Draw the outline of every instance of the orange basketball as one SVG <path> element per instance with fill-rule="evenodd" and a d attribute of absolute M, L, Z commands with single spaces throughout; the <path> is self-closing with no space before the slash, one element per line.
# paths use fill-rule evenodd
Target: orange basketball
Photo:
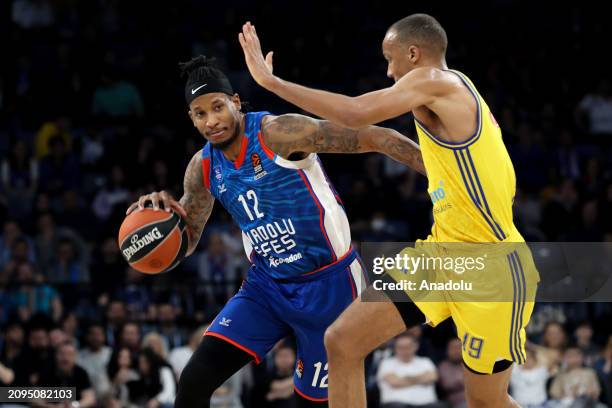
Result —
<path fill-rule="evenodd" d="M 147 208 L 141 211 L 134 211 L 125 218 L 119 230 L 118 243 L 123 256 L 132 268 L 144 273 L 155 274 L 171 270 L 184 258 L 188 245 L 188 239 L 185 221 L 175 212 L 158 211 Z"/>

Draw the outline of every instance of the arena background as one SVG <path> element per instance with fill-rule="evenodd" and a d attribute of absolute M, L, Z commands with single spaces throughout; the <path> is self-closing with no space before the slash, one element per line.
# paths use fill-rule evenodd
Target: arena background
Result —
<path fill-rule="evenodd" d="M 55 352 L 67 340 L 79 349 L 78 363 L 87 369 L 100 406 L 120 406 L 121 399 L 142 407 L 157 393 L 164 364 L 143 351 L 148 347 L 172 362 L 188 354 L 188 349 L 172 350 L 186 346 L 193 331 L 206 324 L 237 289 L 247 269 L 239 232 L 225 211 L 217 203 L 196 253 L 170 273 L 152 277 L 128 269 L 116 247 L 116 234 L 127 206 L 143 193 L 164 189 L 180 197 L 185 164 L 204 143 L 188 120 L 177 64 L 198 54 L 216 57 L 239 93 L 256 110 L 284 113 L 298 110 L 256 86 L 245 67 L 237 35 L 244 20 L 255 22 L 265 50 L 275 50 L 275 71 L 285 79 L 353 95 L 390 85 L 379 46 L 388 25 L 409 14 L 424 11 L 437 17 L 449 35 L 448 65 L 471 76 L 499 122 L 518 177 L 514 222 L 528 241 L 612 241 L 612 92 L 606 42 L 611 34 L 601 9 L 587 9 L 583 3 L 562 7 L 536 2 L 502 0 L 484 3 L 392 5 L 388 3 L 248 1 L 219 2 L 185 1 L 159 4 L 114 0 L 9 0 L 0 3 L 0 152 L 1 162 L 0 213 L 0 385 L 41 385 L 62 364 L 72 367 L 70 351 Z M 431 204 L 423 177 L 376 154 L 355 156 L 322 154 L 323 163 L 345 203 L 356 245 L 364 241 L 409 241 L 427 235 L 431 222 Z M 528 332 L 531 347 L 550 374 L 543 388 L 552 407 L 554 379 L 569 370 L 566 351 L 576 345 L 583 351 L 585 376 L 602 389 L 593 398 L 612 405 L 611 303 L 550 303 L 537 305 Z M 291 407 L 292 396 L 269 399 L 270 383 L 292 376 L 294 357 L 284 344 L 260 365 L 243 370 L 217 395 L 216 406 Z M 460 381 L 443 385 L 444 373 L 456 373 L 457 361 L 445 354 L 454 329 L 450 322 L 435 330 L 425 328 L 412 331 L 420 340 L 419 354 L 435 362 L 440 376 L 436 389 L 438 399 L 461 406 Z M 373 353 L 366 363 L 369 406 L 378 407 L 377 367 L 392 353 L 392 342 Z M 130 350 L 133 381 L 122 388 L 116 359 L 121 348 Z M 385 123 L 414 138 L 414 127 L 409 116 Z M 149 358 L 155 373 L 139 372 L 138 356 Z M 584 396 L 573 403 L 590 404 Z M 513 395 L 525 392 L 518 384 Z"/>

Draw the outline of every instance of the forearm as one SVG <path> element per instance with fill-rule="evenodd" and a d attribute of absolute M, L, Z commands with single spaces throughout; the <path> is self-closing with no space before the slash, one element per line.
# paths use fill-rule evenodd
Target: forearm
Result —
<path fill-rule="evenodd" d="M 364 137 L 369 138 L 368 142 L 363 144 L 372 146 L 373 151 L 383 153 L 394 160 L 411 168 L 423 175 L 426 176 L 426 170 L 424 165 L 421 151 L 419 145 L 400 133 L 392 129 L 372 126 L 363 129 Z"/>
<path fill-rule="evenodd" d="M 426 385 L 437 382 L 438 377 L 437 373 L 434 371 L 430 371 L 410 378 L 412 384 Z"/>
<path fill-rule="evenodd" d="M 360 111 L 359 103 L 355 98 L 326 91 L 308 88 L 276 77 L 265 87 L 281 98 L 297 106 L 306 111 L 339 124 L 348 127 L 359 127 L 354 119 Z"/>
<path fill-rule="evenodd" d="M 196 203 L 186 195 L 181 198 L 180 203 L 185 209 L 188 215 L 186 220 L 188 237 L 189 239 L 188 247 L 186 255 L 191 255 L 197 246 L 211 212 L 214 201 L 210 200 L 210 202 L 200 203 Z"/>
<path fill-rule="evenodd" d="M 199 241 L 207 221 L 211 214 L 214 203 L 214 196 L 203 186 L 203 174 L 200 151 L 194 155 L 187 168 L 184 179 L 184 194 L 179 202 L 181 206 L 185 211 L 186 215 L 185 221 L 187 225 L 187 229 L 189 240 L 187 255 L 190 255 L 195 249 Z"/>

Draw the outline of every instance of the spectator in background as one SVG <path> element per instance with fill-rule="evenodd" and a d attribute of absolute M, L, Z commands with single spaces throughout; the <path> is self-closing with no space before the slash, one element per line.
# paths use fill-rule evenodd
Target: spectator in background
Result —
<path fill-rule="evenodd" d="M 168 348 L 163 337 L 159 333 L 155 332 L 148 332 L 143 338 L 141 346 L 141 349 L 149 349 L 158 355 L 161 359 L 166 360 L 168 353 Z"/>
<path fill-rule="evenodd" d="M 75 310 L 68 310 L 64 315 L 61 321 L 60 325 L 63 332 L 65 333 L 68 340 L 69 341 L 76 346 L 79 347 L 80 343 L 79 339 L 81 336 L 81 332 L 82 328 L 79 324 L 79 319 Z"/>
<path fill-rule="evenodd" d="M 76 284 L 89 282 L 89 272 L 80 253 L 78 255 L 73 241 L 67 238 L 61 238 L 58 244 L 55 261 L 51 266 L 49 270 L 49 281 L 55 283 L 61 283 Z"/>
<path fill-rule="evenodd" d="M 65 145 L 68 150 L 72 150 L 72 137 L 70 133 L 70 121 L 66 118 L 57 118 L 56 120 L 48 121 L 42 124 L 36 135 L 34 143 L 35 152 L 35 157 L 39 160 L 50 154 L 50 141 L 55 137 L 61 137 L 63 140 Z"/>
<path fill-rule="evenodd" d="M 603 400 L 608 406 L 612 406 L 612 335 L 609 335 L 608 341 L 600 359 L 596 361 L 593 367 L 596 371 L 602 386 Z"/>
<path fill-rule="evenodd" d="M 587 321 L 583 321 L 575 328 L 574 334 L 576 345 L 583 353 L 585 364 L 591 368 L 599 356 L 601 349 L 592 341 L 593 333 L 593 329 L 591 323 Z"/>
<path fill-rule="evenodd" d="M 86 343 L 85 347 L 79 351 L 77 363 L 86 371 L 93 386 L 97 399 L 100 400 L 107 396 L 111 391 L 111 386 L 107 371 L 107 367 L 111 357 L 112 351 L 109 347 L 105 345 L 104 330 L 103 326 L 98 323 L 93 323 L 88 327 L 85 341 Z"/>
<path fill-rule="evenodd" d="M 125 303 L 120 300 L 115 299 L 110 301 L 106 309 L 106 316 L 105 333 L 108 344 L 112 347 L 118 347 L 120 342 L 120 332 L 127 320 L 127 312 Z"/>
<path fill-rule="evenodd" d="M 43 277 L 39 275 L 35 276 L 33 266 L 27 262 L 19 265 L 17 269 L 17 275 L 15 279 L 17 287 L 10 291 L 10 310 L 15 312 L 24 317 L 31 314 L 42 313 L 49 316 L 55 321 L 59 321 L 62 314 L 63 308 L 62 302 L 58 293 L 54 288 L 46 284 Z"/>
<path fill-rule="evenodd" d="M 77 349 L 72 343 L 68 342 L 59 346 L 56 352 L 56 363 L 51 370 L 47 371 L 40 379 L 39 386 L 58 387 L 76 387 L 76 399 L 81 407 L 85 408 L 94 406 L 96 402 L 95 394 L 86 371 L 76 363 L 77 357 Z M 53 404 L 43 405 L 41 406 L 46 406 L 53 407 Z"/>
<path fill-rule="evenodd" d="M 272 408 L 291 408 L 296 407 L 296 400 L 294 396 L 293 380 L 293 376 L 296 365 L 296 357 L 294 349 L 282 341 L 274 350 L 273 361 L 274 365 L 271 372 L 267 380 L 267 390 L 265 395 L 266 405 Z M 232 377 L 213 394 L 211 401 L 225 401 L 237 398 L 240 394 L 239 383 Z M 233 388 L 231 382 L 233 380 Z"/>
<path fill-rule="evenodd" d="M 28 345 L 15 361 L 15 381 L 13 385 L 25 387 L 39 385 L 41 374 L 46 368 L 53 366 L 53 356 L 48 333 L 42 322 L 32 321 L 28 333 Z"/>
<path fill-rule="evenodd" d="M 121 166 L 116 165 L 111 168 L 110 176 L 110 180 L 107 181 L 104 186 L 96 195 L 93 201 L 92 206 L 93 212 L 100 223 L 106 222 L 111 216 L 117 206 L 123 207 L 128 204 L 130 197 L 130 193 L 125 184 L 125 175 Z"/>
<path fill-rule="evenodd" d="M 612 137 L 612 87 L 608 78 L 602 78 L 599 83 L 595 91 L 584 96 L 578 106 L 578 112 L 583 116 L 583 125 L 586 120 L 586 128 L 589 133 L 597 138 L 593 141 L 602 142 L 607 142 L 608 147 L 610 144 L 609 138 Z"/>
<path fill-rule="evenodd" d="M 79 164 L 75 157 L 69 152 L 64 139 L 60 136 L 54 136 L 49 141 L 50 153 L 40 161 L 39 177 L 41 191 L 48 193 L 54 198 L 66 190 L 79 188 Z"/>
<path fill-rule="evenodd" d="M 460 339 L 453 337 L 448 341 L 447 348 L 447 358 L 439 364 L 438 370 L 439 374 L 439 386 L 444 395 L 444 400 L 453 408 L 466 408 L 467 406 L 465 397 L 463 375 L 464 366 L 462 356 L 462 344 Z"/>
<path fill-rule="evenodd" d="M 130 350 L 126 348 L 121 348 L 115 350 L 111 356 L 107 369 L 108 378 L 111 380 L 111 390 L 109 399 L 113 402 L 121 407 L 126 407 L 129 403 L 129 390 L 127 386 L 128 383 L 136 381 L 140 378 L 135 366 Z"/>
<path fill-rule="evenodd" d="M 182 371 L 200 343 L 207 327 L 208 326 L 202 326 L 195 330 L 192 334 L 187 345 L 175 348 L 171 351 L 168 359 L 176 375 L 177 380 L 179 378 Z"/>
<path fill-rule="evenodd" d="M 150 349 L 143 349 L 138 358 L 138 370 L 140 378 L 127 384 L 129 391 L 130 402 L 148 408 L 170 408 L 174 402 L 176 391 L 176 382 L 172 370 L 163 359 Z"/>
<path fill-rule="evenodd" d="M 15 379 L 15 363 L 22 351 L 23 347 L 24 331 L 20 323 L 16 322 L 12 322 L 7 325 L 2 350 L 0 350 L 0 386 L 7 386 L 13 383 Z"/>
<path fill-rule="evenodd" d="M 66 343 L 70 343 L 76 346 L 76 344 L 70 340 L 66 334 L 60 326 L 52 327 L 49 333 L 49 341 L 51 348 L 55 351 L 62 345 Z"/>
<path fill-rule="evenodd" d="M 116 118 L 135 118 L 142 117 L 144 113 L 144 105 L 140 93 L 135 85 L 128 81 L 119 78 L 118 70 L 112 67 L 107 67 L 106 71 L 101 78 L 100 84 L 94 91 L 92 106 L 92 114 L 98 116 Z"/>
<path fill-rule="evenodd" d="M 54 216 L 48 212 L 42 212 L 38 218 L 38 233 L 35 240 L 35 245 L 37 253 L 38 265 L 44 276 L 48 277 L 51 269 L 57 257 L 57 251 L 60 241 L 63 239 L 71 240 L 78 249 L 79 253 L 84 251 L 84 240 L 75 231 L 65 227 L 56 227 L 56 222 Z"/>
<path fill-rule="evenodd" d="M 132 354 L 134 358 L 140 350 L 141 342 L 141 336 L 140 327 L 134 322 L 128 322 L 123 325 L 121 329 L 119 338 L 118 347 L 123 348 L 127 348 Z"/>
<path fill-rule="evenodd" d="M 199 257 L 198 276 L 200 281 L 206 286 L 207 296 L 217 299 L 228 299 L 234 294 L 236 282 L 239 276 L 239 263 L 236 257 L 232 256 L 225 245 L 221 234 L 214 233 L 209 236 L 207 248 Z"/>
<path fill-rule="evenodd" d="M 61 202 L 61 212 L 58 213 L 57 220 L 59 224 L 66 228 L 73 230 L 81 230 L 82 234 L 89 239 L 93 239 L 96 225 L 93 222 L 93 214 L 90 213 L 88 207 L 84 206 L 81 198 L 76 190 L 67 190 L 62 193 Z M 87 225 L 87 229 L 83 227 Z"/>
<path fill-rule="evenodd" d="M 533 408 L 542 407 L 547 399 L 547 382 L 549 378 L 549 373 L 546 367 L 539 364 L 536 355 L 532 349 L 526 348 L 526 362 L 522 365 L 515 364 L 510 379 L 511 395 L 520 406 L 524 408 Z"/>
<path fill-rule="evenodd" d="M 158 325 L 160 332 L 167 350 L 172 349 L 184 345 L 186 342 L 186 332 L 177 326 L 177 322 L 178 314 L 176 308 L 173 304 L 168 302 L 159 304 L 157 309 Z"/>
<path fill-rule="evenodd" d="M 109 237 L 104 239 L 101 245 L 96 248 L 96 252 L 93 257 L 94 261 L 91 267 L 91 287 L 97 299 L 99 305 L 106 306 L 111 298 L 114 294 L 115 288 L 124 286 L 126 281 L 126 261 L 121 257 L 116 237 Z"/>
<path fill-rule="evenodd" d="M 17 222 L 13 220 L 7 220 L 3 226 L 3 232 L 0 238 L 0 264 L 5 266 L 12 261 L 19 261 L 17 262 L 28 261 L 34 263 L 36 260 L 36 256 L 35 251 L 30 239 L 25 235 Z M 15 250 L 19 251 L 15 260 Z M 15 244 L 19 244 L 18 248 Z M 23 252 L 25 248 L 26 253 Z"/>
<path fill-rule="evenodd" d="M 388 358 L 381 362 L 377 375 L 381 397 L 382 408 L 434 407 L 438 406 L 437 399 L 434 385 L 438 378 L 436 367 L 428 357 L 420 357 L 416 355 L 419 345 L 413 337 L 405 333 L 396 338 L 394 346 L 394 357 Z"/>
<path fill-rule="evenodd" d="M 0 353 L 0 386 L 5 386 L 11 384 L 15 377 L 15 365 L 24 348 L 24 330 L 22 325 L 17 321 L 13 321 L 8 323 L 5 329 L 4 341 Z"/>
<path fill-rule="evenodd" d="M 574 404 L 581 404 L 575 406 L 585 407 L 589 406 L 594 407 L 599 398 L 601 390 L 599 384 L 595 371 L 593 369 L 583 367 L 584 359 L 582 351 L 576 347 L 570 347 L 565 351 L 564 358 L 564 365 L 563 369 L 554 379 L 550 388 L 550 394 L 551 398 L 567 406 Z"/>
<path fill-rule="evenodd" d="M 10 215 L 18 219 L 22 219 L 30 215 L 34 198 L 38 183 L 38 163 L 32 156 L 28 150 L 27 144 L 22 140 L 17 140 L 13 146 L 10 156 L 2 160 L 0 164 L 0 176 L 3 190 L 7 196 Z"/>
<path fill-rule="evenodd" d="M 533 346 L 538 362 L 546 367 L 549 372 L 554 376 L 558 371 L 562 361 L 564 352 L 567 345 L 567 336 L 563 327 L 560 323 L 553 321 L 546 323 L 543 331 L 542 344 Z"/>

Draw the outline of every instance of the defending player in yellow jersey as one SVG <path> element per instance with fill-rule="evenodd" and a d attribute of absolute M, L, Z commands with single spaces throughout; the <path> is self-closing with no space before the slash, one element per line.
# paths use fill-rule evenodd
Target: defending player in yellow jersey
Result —
<path fill-rule="evenodd" d="M 427 322 L 434 326 L 450 316 L 455 321 L 464 351 L 466 398 L 470 407 L 514 407 L 519 405 L 507 394 L 512 363 L 524 363 L 525 327 L 531 315 L 538 277 L 530 252 L 512 221 L 512 203 L 515 191 L 515 175 L 498 126 L 488 107 L 470 80 L 461 73 L 448 69 L 445 56 L 448 42 L 445 30 L 432 16 L 415 14 L 398 21 L 389 28 L 382 43 L 383 54 L 388 63 L 387 75 L 396 81 L 393 86 L 355 97 L 351 97 L 308 88 L 280 79 L 272 73 L 272 52 L 264 58 L 254 25 L 245 24 L 239 37 L 250 73 L 260 85 L 305 110 L 348 127 L 358 128 L 411 112 L 415 118 L 423 159 L 429 182 L 428 190 L 433 202 L 434 225 L 430 237 L 401 253 L 411 257 L 455 259 L 468 256 L 486 256 L 486 270 L 460 276 L 473 282 L 474 291 L 433 290 L 400 292 L 415 302 L 363 302 L 364 298 L 374 291 L 370 288 L 346 310 L 327 331 L 325 340 L 329 364 L 329 407 L 365 407 L 363 360 L 372 349 L 411 326 Z M 438 267 L 433 270 L 419 269 L 413 274 L 397 268 L 386 275 L 387 284 L 417 279 L 443 284 L 458 278 L 456 270 Z"/>

